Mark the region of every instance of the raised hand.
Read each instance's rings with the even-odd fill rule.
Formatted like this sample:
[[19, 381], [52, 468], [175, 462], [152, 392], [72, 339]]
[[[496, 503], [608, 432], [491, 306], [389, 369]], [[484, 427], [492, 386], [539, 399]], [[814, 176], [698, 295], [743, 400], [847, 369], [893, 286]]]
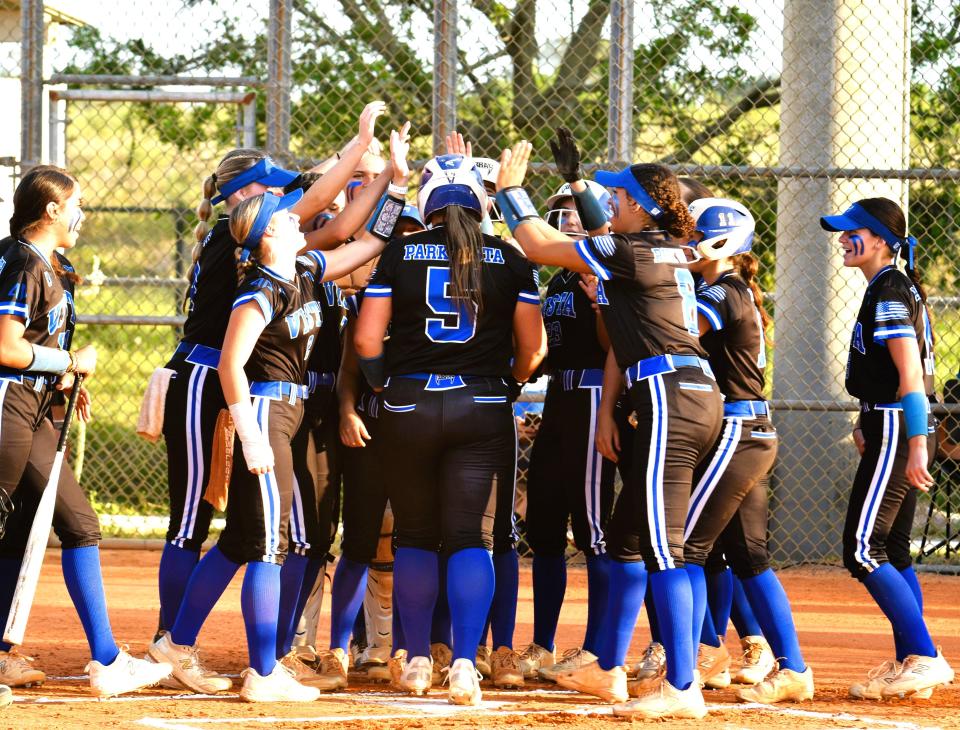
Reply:
[[377, 119], [385, 113], [387, 108], [385, 101], [374, 101], [365, 106], [359, 118], [359, 129], [357, 137], [358, 141], [365, 147], [369, 147], [375, 137], [375, 128]]
[[454, 130], [446, 136], [446, 154], [457, 154], [472, 158], [472, 144], [465, 141], [462, 134]]
[[393, 178], [394, 183], [400, 185], [405, 184], [410, 172], [407, 160], [407, 156], [409, 152], [410, 142], [409, 132], [411, 124], [408, 120], [399, 130], [392, 130], [390, 137], [390, 158], [394, 173]]
[[559, 174], [566, 182], [571, 183], [583, 178], [581, 166], [581, 153], [569, 129], [559, 126], [556, 131], [556, 140], [551, 140], [550, 145]]
[[521, 141], [509, 148], [503, 150], [500, 162], [501, 163], [496, 186], [498, 191], [511, 187], [522, 186], [525, 176], [532, 148], [532, 144], [526, 141]]

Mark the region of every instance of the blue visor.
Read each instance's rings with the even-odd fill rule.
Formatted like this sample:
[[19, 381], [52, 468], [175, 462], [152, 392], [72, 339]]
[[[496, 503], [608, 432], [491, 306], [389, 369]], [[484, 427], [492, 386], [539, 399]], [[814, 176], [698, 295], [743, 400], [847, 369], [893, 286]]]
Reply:
[[897, 236], [884, 224], [858, 203], [853, 204], [841, 214], [821, 217], [820, 221], [821, 227], [825, 230], [835, 232], [853, 231], [859, 229], [866, 228], [884, 240], [895, 253], [899, 253], [904, 244], [908, 244], [908, 259], [910, 267], [913, 268], [914, 248], [917, 244], [917, 240], [912, 236], [901, 238]]
[[[246, 252], [250, 252], [258, 246], [273, 216], [276, 212], [290, 208], [300, 201], [303, 196], [303, 189], [297, 189], [283, 196], [279, 196], [271, 193], [265, 193], [259, 196], [262, 200], [261, 206], [250, 232], [241, 244]], [[247, 258], [248, 254], [242, 258]]]
[[404, 205], [402, 212], [399, 217], [402, 218], [408, 218], [416, 221], [419, 225], [423, 226], [424, 224], [418, 208], [414, 205], [408, 203]]
[[230, 180], [219, 187], [219, 192], [211, 201], [214, 205], [224, 201], [229, 196], [247, 185], [257, 182], [269, 187], [278, 187], [282, 188], [292, 182], [298, 177], [298, 173], [287, 170], [278, 166], [269, 158], [264, 158], [255, 165]]
[[661, 218], [664, 213], [662, 208], [633, 175], [632, 167], [628, 167], [618, 172], [598, 171], [593, 179], [602, 186], [610, 188], [624, 188], [636, 202], [650, 215], [655, 219]]

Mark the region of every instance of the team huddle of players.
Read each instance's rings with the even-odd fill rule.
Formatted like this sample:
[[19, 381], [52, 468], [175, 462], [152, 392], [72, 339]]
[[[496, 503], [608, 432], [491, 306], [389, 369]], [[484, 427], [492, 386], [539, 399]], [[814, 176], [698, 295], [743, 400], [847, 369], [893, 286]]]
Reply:
[[[480, 158], [456, 132], [420, 173], [415, 205], [408, 201], [408, 123], [392, 132], [386, 160], [373, 136], [382, 101], [364, 108], [357, 137], [332, 158], [304, 173], [289, 172], [258, 150], [232, 150], [205, 181], [181, 341], [148, 385], [138, 431], [167, 445], [171, 520], [159, 570], [160, 626], [144, 660], [133, 658], [115, 644], [104, 606], [96, 516], [68, 468], [61, 479], [53, 524], [63, 544], [64, 575], [91, 647], [90, 681], [95, 694], [109, 696], [157, 683], [208, 694], [230, 690], [233, 681], [202, 664], [196, 636], [231, 579], [245, 565], [241, 599], [249, 656], [239, 696], [246, 701], [307, 701], [348, 686], [348, 669], [417, 695], [444, 681], [453, 704], [479, 705], [482, 677], [505, 689], [536, 678], [599, 697], [624, 716], [700, 718], [707, 713], [702, 689], [739, 684], [738, 700], [768, 703], [813, 698], [813, 675], [801, 652], [787, 597], [768, 561], [767, 488], [778, 445], [765, 392], [767, 314], [753, 256], [754, 220], [747, 208], [657, 164], [637, 164], [584, 181], [578, 145], [563, 127], [550, 146], [564, 185], [547, 200], [544, 219], [522, 186], [532, 146], [521, 141], [494, 159]], [[924, 697], [954, 677], [923, 623], [921, 590], [909, 558], [909, 531], [918, 490], [931, 486], [933, 336], [902, 210], [890, 200], [869, 197], [820, 223], [840, 235], [845, 266], [859, 267], [869, 282], [851, 341], [846, 387], [863, 406], [853, 437], [862, 455], [844, 528], [844, 561], [892, 623], [894, 657], [849, 689], [857, 698]], [[0, 610], [7, 612], [30, 523], [27, 497], [44, 487], [57, 435], [47, 415], [54, 395], [97, 367], [93, 347], [72, 350], [74, 273], [61, 251], [75, 245], [83, 220], [78, 180], [59, 168], [37, 167], [18, 186], [10, 238], [0, 242], [0, 503], [7, 530], [0, 543]], [[523, 516], [533, 557], [534, 637], [526, 649], [513, 649], [519, 578], [515, 513], [518, 429], [534, 434], [512, 405], [526, 381], [548, 378], [544, 408], [530, 459]], [[558, 656], [555, 639], [565, 589], [568, 528], [587, 561], [588, 607], [583, 642]], [[0, 683], [39, 684], [45, 675], [11, 645], [1, 645]], [[340, 557], [332, 580], [329, 648], [315, 649], [326, 565], [341, 522]], [[628, 664], [627, 653], [643, 605], [653, 638], [638, 663]], [[734, 669], [723, 638], [731, 617], [742, 640], [742, 662]], [[226, 511], [226, 525], [215, 546], [200, 556], [215, 508]], [[82, 389], [77, 415], [89, 417], [89, 395]]]

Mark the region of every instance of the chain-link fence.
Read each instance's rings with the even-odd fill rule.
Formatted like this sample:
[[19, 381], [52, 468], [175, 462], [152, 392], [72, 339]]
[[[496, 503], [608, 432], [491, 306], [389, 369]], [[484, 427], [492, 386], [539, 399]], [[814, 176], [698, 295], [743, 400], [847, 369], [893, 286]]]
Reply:
[[[94, 390], [99, 410], [86, 435], [83, 482], [122, 535], [165, 509], [165, 451], [132, 435], [140, 392], [151, 369], [164, 362], [177, 338], [181, 299], [201, 181], [230, 146], [261, 146], [289, 164], [306, 165], [328, 156], [351, 138], [363, 103], [379, 97], [389, 104], [389, 123], [413, 122], [413, 155], [422, 160], [442, 148], [444, 134], [455, 126], [472, 141], [476, 154], [493, 156], [520, 137], [533, 140], [536, 163], [529, 183], [540, 202], [561, 183], [553, 173], [547, 141], [557, 125], [570, 126], [591, 164], [611, 167], [635, 160], [661, 160], [723, 195], [743, 199], [757, 219], [761, 279], [775, 316], [769, 386], [783, 443], [772, 485], [772, 538], [777, 562], [837, 561], [844, 506], [857, 459], [848, 433], [856, 408], [841, 386], [849, 332], [866, 282], [840, 265], [836, 241], [819, 229], [818, 216], [864, 196], [885, 195], [906, 205], [935, 319], [938, 390], [957, 371], [959, 356], [957, 278], [960, 99], [960, 3], [956, 0], [372, 0], [240, 0], [50, 2], [0, 0], [0, 86], [22, 107], [21, 123], [0, 138], [0, 198], [8, 199], [19, 168], [44, 159], [65, 164], [80, 178], [91, 215], [79, 248], [71, 255], [88, 280], [77, 300], [83, 323], [76, 341], [96, 341], [103, 355]], [[934, 496], [918, 508], [917, 541], [930, 514], [927, 547], [952, 535], [960, 505], [953, 460], [945, 458]]]

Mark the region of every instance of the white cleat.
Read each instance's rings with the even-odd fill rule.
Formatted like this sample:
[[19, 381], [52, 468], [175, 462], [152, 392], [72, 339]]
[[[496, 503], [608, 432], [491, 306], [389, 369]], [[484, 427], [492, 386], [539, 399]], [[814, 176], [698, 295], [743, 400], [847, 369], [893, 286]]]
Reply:
[[471, 705], [475, 706], [481, 704], [482, 694], [480, 686], [481, 675], [473, 663], [467, 659], [461, 658], [453, 662], [448, 672], [449, 690], [448, 701], [453, 704], [460, 705]]
[[638, 717], [646, 719], [675, 718], [702, 719], [707, 713], [699, 678], [696, 674], [688, 689], [680, 690], [674, 687], [664, 678], [647, 694], [637, 699], [613, 706], [614, 715], [626, 717]]
[[433, 663], [432, 658], [423, 656], [415, 656], [409, 658], [404, 666], [400, 677], [399, 684], [401, 689], [415, 695], [423, 695], [432, 685]]
[[195, 692], [203, 694], [213, 694], [230, 689], [233, 681], [204, 668], [199, 655], [199, 646], [186, 646], [174, 644], [168, 632], [148, 647], [149, 658], [158, 663], [166, 663], [172, 666], [172, 677], [185, 687]]
[[905, 658], [901, 666], [899, 673], [882, 688], [881, 695], [884, 699], [910, 697], [924, 690], [931, 689], [943, 684], [950, 684], [954, 678], [954, 671], [946, 661], [938, 647], [936, 657], [928, 657], [917, 655], [910, 655]]
[[572, 689], [595, 696], [610, 703], [622, 703], [628, 699], [626, 672], [624, 667], [615, 667], [609, 670], [603, 670], [597, 660], [575, 670], [557, 675], [557, 684], [568, 689]]
[[514, 649], [501, 645], [491, 656], [491, 677], [495, 687], [503, 689], [518, 689], [524, 687], [524, 676], [521, 668], [520, 657]]
[[117, 656], [111, 664], [105, 665], [95, 660], [88, 663], [85, 669], [88, 674], [92, 694], [102, 698], [111, 697], [158, 684], [163, 679], [169, 676], [173, 667], [167, 662], [151, 662], [130, 656], [122, 646]]
[[321, 691], [314, 687], [308, 687], [296, 681], [292, 672], [284, 666], [278, 662], [270, 674], [263, 676], [251, 667], [240, 673], [244, 680], [239, 695], [241, 700], [248, 702], [307, 702], [316, 700], [320, 697]]
[[[894, 660], [888, 660], [879, 665], [868, 672], [866, 681], [853, 684], [849, 689], [850, 696], [859, 699], [882, 700], [882, 690], [900, 673], [901, 667], [900, 663]], [[932, 695], [932, 687], [915, 693], [912, 698], [923, 699], [929, 699]]]
[[731, 679], [733, 683], [740, 684], [753, 685], [763, 681], [774, 669], [777, 660], [764, 636], [745, 636], [741, 639], [742, 655], [742, 665], [734, 674]]
[[549, 666], [541, 668], [539, 675], [542, 679], [552, 682], [556, 682], [559, 675], [574, 671], [582, 667], [597, 661], [596, 655], [582, 648], [578, 647], [567, 650], [568, 651], [564, 652], [559, 662]]
[[635, 665], [633, 674], [637, 680], [649, 680], [663, 675], [665, 671], [666, 663], [665, 649], [660, 643], [651, 641], [646, 648], [639, 662]]
[[540, 669], [551, 667], [556, 664], [556, 658], [555, 651], [549, 651], [543, 647], [535, 643], [531, 643], [520, 653], [520, 664], [521, 670], [525, 679], [538, 679]]
[[5, 685], [0, 685], [0, 710], [12, 704], [14, 697], [11, 688]]
[[813, 670], [808, 666], [804, 672], [800, 673], [787, 669], [778, 669], [770, 674], [764, 681], [753, 686], [740, 688], [736, 694], [739, 701], [772, 704], [783, 701], [799, 702], [812, 699], [814, 694]]

